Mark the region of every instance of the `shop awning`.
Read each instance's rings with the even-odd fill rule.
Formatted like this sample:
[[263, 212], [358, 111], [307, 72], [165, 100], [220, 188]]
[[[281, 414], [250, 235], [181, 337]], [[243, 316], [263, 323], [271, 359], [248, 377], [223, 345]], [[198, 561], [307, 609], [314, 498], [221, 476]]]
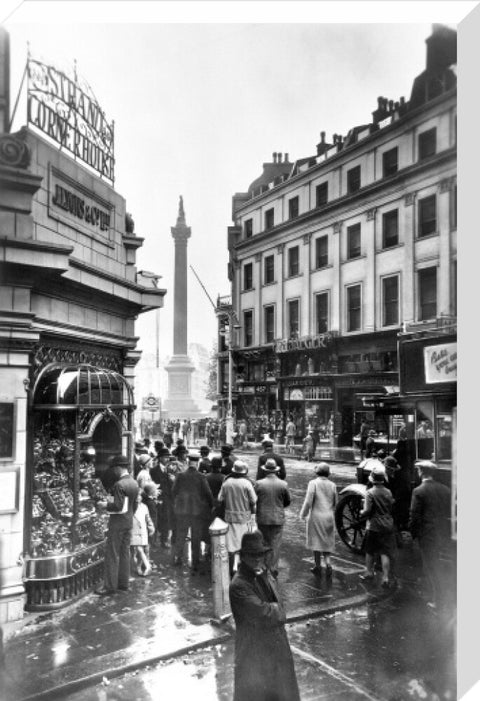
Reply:
[[132, 406], [134, 402], [132, 389], [124, 377], [116, 372], [86, 364], [61, 364], [55, 363], [47, 366], [40, 372], [34, 387], [33, 400], [34, 406], [50, 405], [71, 406], [83, 406], [87, 405], [98, 406]]

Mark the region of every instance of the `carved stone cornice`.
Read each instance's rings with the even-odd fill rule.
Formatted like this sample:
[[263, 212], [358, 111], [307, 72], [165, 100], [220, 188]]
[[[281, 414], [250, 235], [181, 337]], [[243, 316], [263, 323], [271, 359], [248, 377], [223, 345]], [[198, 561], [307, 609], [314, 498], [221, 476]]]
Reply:
[[448, 192], [451, 191], [456, 184], [456, 177], [452, 176], [452, 177], [442, 179], [439, 183], [439, 184], [438, 188], [440, 193]]
[[18, 132], [0, 135], [0, 164], [15, 168], [21, 168], [25, 169], [29, 167], [31, 159], [31, 151], [26, 141], [27, 137], [27, 131], [24, 126]]

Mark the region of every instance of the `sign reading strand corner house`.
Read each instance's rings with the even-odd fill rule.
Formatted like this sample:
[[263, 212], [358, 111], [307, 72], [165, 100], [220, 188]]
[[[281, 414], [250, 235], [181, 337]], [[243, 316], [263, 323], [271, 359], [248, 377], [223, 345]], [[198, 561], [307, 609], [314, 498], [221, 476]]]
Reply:
[[427, 346], [424, 349], [425, 383], [439, 383], [457, 381], [457, 343], [446, 343], [441, 345]]
[[107, 122], [105, 114], [97, 102], [87, 83], [81, 85], [75, 70], [75, 76], [71, 78], [54, 67], [29, 57], [27, 64], [28, 80], [28, 124], [36, 128], [95, 171], [113, 183], [114, 179], [114, 124]]

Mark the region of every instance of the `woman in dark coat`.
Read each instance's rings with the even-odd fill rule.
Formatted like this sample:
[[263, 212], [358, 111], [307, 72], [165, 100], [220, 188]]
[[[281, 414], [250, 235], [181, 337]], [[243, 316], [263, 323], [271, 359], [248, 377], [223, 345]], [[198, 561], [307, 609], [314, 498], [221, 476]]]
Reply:
[[260, 531], [243, 535], [240, 554], [241, 563], [230, 585], [230, 602], [236, 626], [235, 653], [234, 701], [300, 701], [299, 692], [294, 667], [293, 659], [284, 625], [286, 620], [286, 616], [278, 595], [276, 581], [269, 570], [265, 568], [265, 554], [267, 550]]

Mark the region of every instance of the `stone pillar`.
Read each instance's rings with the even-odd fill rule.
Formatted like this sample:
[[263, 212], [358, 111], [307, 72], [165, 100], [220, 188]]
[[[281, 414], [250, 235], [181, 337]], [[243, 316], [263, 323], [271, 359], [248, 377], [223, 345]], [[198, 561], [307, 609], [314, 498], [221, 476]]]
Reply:
[[173, 355], [165, 369], [169, 378], [168, 397], [164, 405], [164, 409], [167, 415], [172, 418], [192, 418], [202, 415], [200, 410], [191, 397], [191, 374], [196, 370], [187, 353], [188, 345], [187, 329], [188, 325], [187, 248], [188, 239], [191, 235], [191, 229], [186, 224], [182, 197], [180, 197], [179, 210], [176, 226], [170, 229], [175, 243], [174, 303], [174, 324]]
[[185, 215], [183, 205], [183, 198], [180, 196], [179, 212], [176, 226], [171, 228], [172, 236], [175, 242], [175, 261], [174, 284], [174, 327], [173, 350], [174, 355], [187, 355], [187, 325], [188, 313], [187, 309], [188, 297], [187, 272], [187, 250], [188, 240], [191, 235], [191, 228], [186, 226]]
[[211, 569], [214, 613], [213, 617], [213, 621], [218, 623], [226, 621], [231, 615], [229, 596], [229, 587], [230, 581], [228, 555], [225, 536], [228, 530], [228, 524], [219, 518], [216, 518], [210, 526], [209, 531], [211, 538]]

